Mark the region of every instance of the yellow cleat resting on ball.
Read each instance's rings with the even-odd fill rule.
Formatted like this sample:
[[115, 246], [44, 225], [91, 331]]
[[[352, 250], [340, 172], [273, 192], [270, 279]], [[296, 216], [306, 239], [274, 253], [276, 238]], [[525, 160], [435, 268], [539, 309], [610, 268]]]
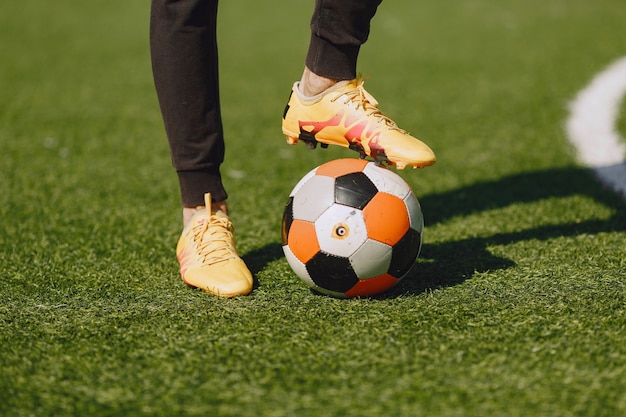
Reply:
[[368, 156], [377, 161], [395, 165], [399, 170], [409, 166], [416, 168], [430, 166], [436, 162], [435, 154], [426, 144], [401, 129], [389, 118], [379, 110], [377, 101], [364, 89], [361, 76], [354, 80], [340, 82], [321, 94], [313, 97], [303, 97], [298, 88], [298, 83], [295, 83], [283, 116], [282, 129], [287, 138], [288, 143], [295, 144], [301, 139], [308, 147], [315, 148], [319, 142], [324, 147], [330, 145], [337, 145], [358, 151], [362, 157]]

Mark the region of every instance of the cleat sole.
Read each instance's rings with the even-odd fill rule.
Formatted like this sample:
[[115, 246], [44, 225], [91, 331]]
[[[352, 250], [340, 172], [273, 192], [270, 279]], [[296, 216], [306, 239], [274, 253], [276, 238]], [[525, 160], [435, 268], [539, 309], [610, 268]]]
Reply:
[[414, 169], [427, 167], [433, 165], [436, 161], [429, 161], [424, 163], [402, 160], [391, 160], [383, 153], [378, 153], [372, 156], [367, 154], [361, 145], [355, 142], [347, 143], [347, 144], [332, 142], [327, 143], [317, 139], [313, 134], [306, 132], [301, 133], [297, 136], [296, 136], [289, 132], [283, 132], [285, 135], [287, 143], [291, 145], [295, 145], [300, 141], [304, 142], [308, 150], [309, 149], [316, 149], [318, 144], [319, 144], [322, 149], [327, 149], [330, 144], [341, 146], [352, 150], [359, 153], [359, 159], [365, 159], [369, 157], [377, 164], [386, 164], [394, 167], [399, 170], [403, 170], [407, 167], [410, 167]]

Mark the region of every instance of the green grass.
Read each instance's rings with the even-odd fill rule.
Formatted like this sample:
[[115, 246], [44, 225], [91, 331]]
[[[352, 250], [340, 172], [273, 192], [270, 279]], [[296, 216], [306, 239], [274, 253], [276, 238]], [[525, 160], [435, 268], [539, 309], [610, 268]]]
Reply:
[[[229, 146], [224, 171], [240, 251], [260, 283], [250, 297], [225, 301], [187, 288], [180, 281], [173, 251], [180, 229], [179, 197], [150, 74], [147, 34], [149, 2], [91, 0], [48, 3], [28, 0], [0, 5], [0, 275], [0, 415], [13, 416], [551, 416], [626, 416], [626, 213], [624, 201], [602, 187], [576, 163], [563, 131], [568, 103], [593, 75], [626, 52], [623, 29], [626, 13], [622, 0], [395, 1], [382, 4], [360, 60], [360, 69], [371, 77], [366, 84], [391, 117], [432, 145], [440, 159], [432, 169], [400, 172], [419, 196], [427, 220], [423, 249], [412, 276], [388, 293], [371, 299], [339, 300], [313, 295], [291, 272], [280, 249], [280, 221], [286, 196], [300, 177], [322, 161], [354, 155], [342, 149], [310, 152], [303, 147], [287, 147], [280, 133], [280, 117], [292, 82], [299, 77], [305, 52], [312, 2], [279, 1], [271, 4], [250, 0], [221, 4], [220, 27], [224, 122]], [[625, 135], [623, 106], [618, 128]]]

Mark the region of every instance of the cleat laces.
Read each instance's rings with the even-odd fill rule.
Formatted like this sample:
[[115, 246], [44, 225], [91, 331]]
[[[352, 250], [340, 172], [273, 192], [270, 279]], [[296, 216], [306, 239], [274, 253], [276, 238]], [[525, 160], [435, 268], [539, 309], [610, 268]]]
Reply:
[[206, 266], [233, 259], [237, 259], [238, 255], [232, 245], [233, 239], [233, 229], [232, 224], [226, 216], [222, 217], [212, 213], [207, 221], [198, 222], [193, 228], [193, 241], [202, 260], [202, 265]]
[[364, 89], [364, 81], [361, 73], [356, 80], [356, 89], [340, 94], [330, 101], [334, 102], [343, 96], [347, 96], [343, 104], [347, 104], [351, 102], [355, 104], [357, 109], [362, 108], [367, 117], [373, 117], [388, 128], [391, 129], [396, 130], [402, 133], [407, 133], [406, 131], [398, 127], [396, 123], [383, 113], [378, 107], [379, 104], [373, 96]]

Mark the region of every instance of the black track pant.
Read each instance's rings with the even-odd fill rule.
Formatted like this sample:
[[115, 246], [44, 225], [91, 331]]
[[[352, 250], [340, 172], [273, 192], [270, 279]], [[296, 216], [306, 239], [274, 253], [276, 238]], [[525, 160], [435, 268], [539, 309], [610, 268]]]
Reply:
[[[172, 162], [178, 174], [183, 205], [190, 207], [204, 205], [203, 194], [211, 191], [214, 202], [228, 198], [220, 174], [220, 166], [224, 158], [224, 144], [219, 95], [217, 42], [216, 38], [217, 0], [152, 0], [151, 11], [150, 36], [151, 55], [154, 80], [171, 152]], [[311, 25], [311, 39], [305, 63], [308, 68], [318, 75], [341, 80], [356, 78], [356, 63], [360, 46], [368, 39], [370, 22], [382, 0], [316, 0]]]

